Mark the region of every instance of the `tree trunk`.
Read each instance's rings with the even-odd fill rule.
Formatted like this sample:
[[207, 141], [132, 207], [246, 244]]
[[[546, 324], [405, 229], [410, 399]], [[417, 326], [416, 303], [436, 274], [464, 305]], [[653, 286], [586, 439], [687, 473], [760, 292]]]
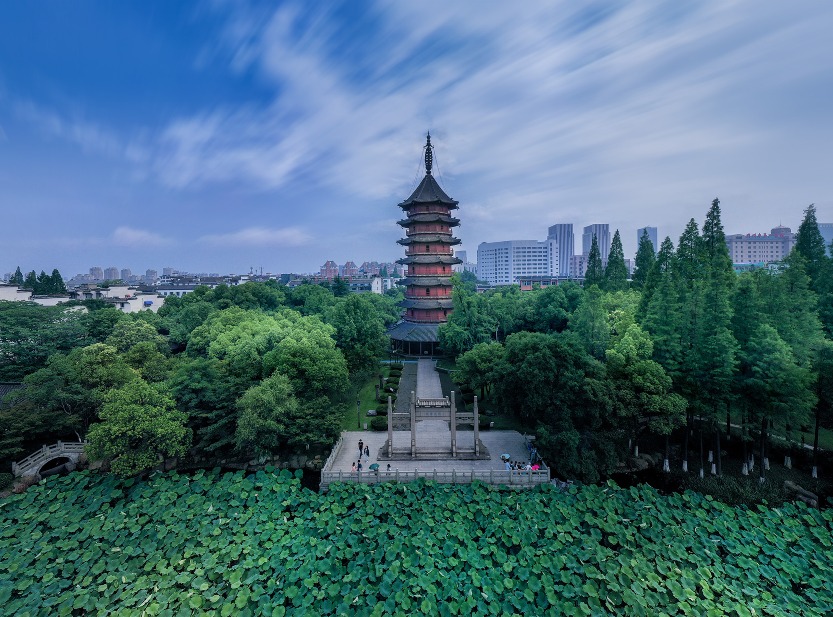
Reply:
[[718, 426], [716, 433], [716, 439], [717, 463], [716, 472], [718, 477], [722, 475], [722, 467], [721, 444], [721, 432]]
[[699, 434], [700, 456], [700, 477], [702, 478], [704, 475], [704, 471], [703, 448], [703, 441], [702, 422], [702, 418], [700, 419]]
[[741, 410], [741, 424], [740, 433], [742, 445], [742, 451], [743, 465], [748, 468], [748, 464], [749, 462], [747, 450], [746, 435], [745, 431], [746, 423], [745, 410]]
[[759, 476], [761, 483], [764, 483], [765, 479], [765, 464], [764, 466], [765, 454], [766, 435], [767, 427], [767, 419], [763, 417], [761, 424], [760, 447], [760, 454], [761, 462]]
[[663, 472], [670, 472], [670, 466], [669, 462], [670, 454], [669, 435], [667, 433], [665, 436], [665, 456], [663, 464]]
[[727, 405], [726, 417], [727, 443], [731, 438], [731, 406]]
[[684, 438], [683, 455], [683, 471], [688, 473], [689, 447], [689, 437], [691, 429], [690, 414], [687, 413], [685, 434]]
[[814, 438], [813, 455], [812, 466], [812, 477], [816, 479], [818, 475], [817, 466], [817, 456], [819, 439], [820, 417], [820, 412], [821, 406], [817, 403], [816, 408]]

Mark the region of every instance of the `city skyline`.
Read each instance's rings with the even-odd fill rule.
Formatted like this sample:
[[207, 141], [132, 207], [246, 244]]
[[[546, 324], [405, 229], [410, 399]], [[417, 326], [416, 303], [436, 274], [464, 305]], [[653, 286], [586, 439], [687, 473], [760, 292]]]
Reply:
[[833, 192], [826, 166], [833, 127], [825, 101], [833, 94], [833, 56], [822, 54], [833, 20], [833, 5], [817, 3], [646, 5], [529, 4], [523, 12], [503, 3], [336, 4], [113, 3], [93, 1], [77, 5], [56, 2], [0, 4], [0, 211], [6, 232], [0, 247], [0, 271], [58, 269], [66, 276], [116, 264], [136, 273], [175, 262], [182, 270], [232, 272], [313, 272], [325, 261], [397, 260], [397, 205], [417, 185], [425, 130], [434, 136], [437, 180], [467, 211], [458, 235], [471, 255], [480, 243], [541, 236], [540, 228], [567, 221], [577, 230], [602, 220], [620, 232], [627, 258], [636, 253], [635, 228], [649, 223], [675, 242], [691, 217], [701, 225], [712, 198], [720, 197], [726, 234], [764, 232], [780, 223], [796, 230], [808, 203], [816, 203], [819, 223], [833, 222]]

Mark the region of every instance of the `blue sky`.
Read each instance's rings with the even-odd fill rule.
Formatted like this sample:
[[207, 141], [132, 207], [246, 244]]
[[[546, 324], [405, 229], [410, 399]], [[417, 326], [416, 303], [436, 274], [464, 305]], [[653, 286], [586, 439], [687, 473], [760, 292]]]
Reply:
[[720, 196], [727, 233], [763, 232], [780, 223], [796, 228], [807, 204], [815, 202], [820, 222], [833, 222], [833, 106], [833, 3], [825, 2], [432, 2], [124, 2], [0, 2], [0, 272], [58, 267], [65, 276], [87, 271], [90, 265], [239, 273], [253, 266], [270, 272], [314, 271], [326, 260], [393, 260], [401, 256], [398, 204], [416, 184], [426, 129], [434, 136], [437, 175], [446, 191], [461, 202], [459, 236], [472, 256], [481, 241], [545, 238], [547, 226], [565, 221], [581, 227], [603, 221], [621, 230], [628, 257], [636, 250], [636, 228], [652, 224], [675, 241], [690, 217], [701, 222], [712, 199]]

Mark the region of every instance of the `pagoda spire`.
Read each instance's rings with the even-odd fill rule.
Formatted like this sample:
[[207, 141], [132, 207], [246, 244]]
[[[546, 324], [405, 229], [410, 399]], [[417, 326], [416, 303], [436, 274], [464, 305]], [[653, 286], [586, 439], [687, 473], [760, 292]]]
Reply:
[[427, 134], [427, 142], [425, 148], [425, 161], [426, 175], [432, 175], [433, 147], [431, 143], [430, 136], [430, 131]]

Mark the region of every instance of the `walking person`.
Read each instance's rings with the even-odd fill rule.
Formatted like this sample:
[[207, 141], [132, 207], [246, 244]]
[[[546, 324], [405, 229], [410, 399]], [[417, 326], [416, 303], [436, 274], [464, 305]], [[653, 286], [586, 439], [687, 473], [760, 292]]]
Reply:
[[360, 439], [358, 443], [359, 455], [359, 457], [361, 457], [364, 451], [364, 444], [362, 440]]
[[370, 452], [369, 451], [369, 446], [365, 446], [364, 451], [365, 456], [369, 459]]
[[351, 469], [351, 472], [356, 472], [357, 468], [356, 466], [356, 462], [353, 462]]

